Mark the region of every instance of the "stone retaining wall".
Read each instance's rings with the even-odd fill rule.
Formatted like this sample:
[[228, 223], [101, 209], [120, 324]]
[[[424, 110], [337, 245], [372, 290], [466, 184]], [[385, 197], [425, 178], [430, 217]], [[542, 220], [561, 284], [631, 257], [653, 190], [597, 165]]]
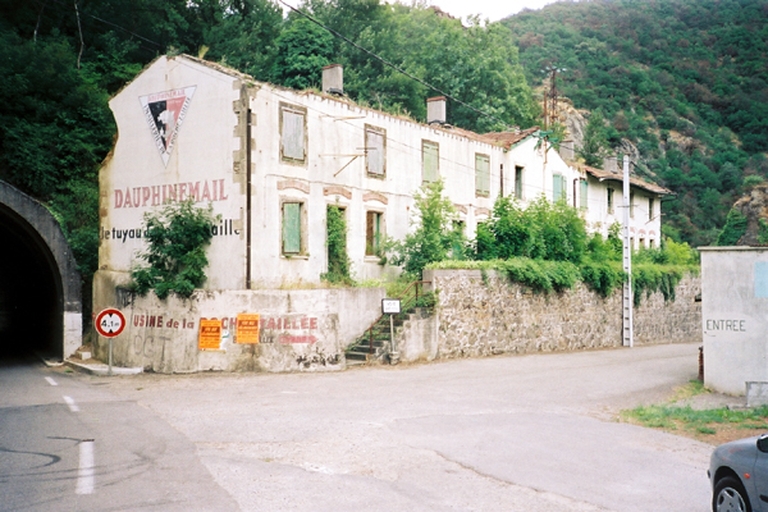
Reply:
[[[466, 270], [425, 270], [425, 278], [439, 294], [437, 313], [437, 358], [473, 357], [507, 353], [521, 353], [563, 351], [622, 346], [622, 305], [620, 291], [604, 299], [581, 284], [563, 293], [535, 293], [526, 287], [512, 283], [501, 273]], [[701, 341], [701, 303], [696, 301], [700, 288], [699, 277], [688, 276], [676, 287], [676, 300], [665, 302], [660, 293], [644, 296], [641, 305], [634, 309], [634, 341], [636, 345], [658, 343]]]

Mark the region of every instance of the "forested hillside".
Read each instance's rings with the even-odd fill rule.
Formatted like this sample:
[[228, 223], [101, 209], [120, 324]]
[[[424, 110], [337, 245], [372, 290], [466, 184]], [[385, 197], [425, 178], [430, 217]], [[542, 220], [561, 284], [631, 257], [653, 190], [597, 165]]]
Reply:
[[743, 179], [749, 176], [767, 177], [768, 125], [768, 3], [764, 0], [596, 0], [553, 4], [540, 11], [527, 11], [503, 21], [513, 34], [512, 42], [517, 48], [530, 85], [540, 84], [545, 78], [544, 69], [558, 68], [556, 85], [559, 93], [571, 99], [575, 107], [596, 113], [606, 121], [599, 136], [606, 147], [617, 147], [622, 137], [638, 145], [642, 160], [639, 170], [674, 191], [677, 196], [664, 203], [666, 233], [698, 245], [714, 242], [731, 206], [744, 190]]
[[411, 6], [385, 4], [382, 0], [307, 0], [301, 10], [309, 16], [291, 12], [285, 17], [279, 4], [269, 0], [0, 0], [0, 177], [47, 204], [61, 222], [85, 276], [96, 269], [98, 238], [97, 169], [111, 148], [116, 130], [106, 101], [158, 54], [183, 52], [234, 67], [259, 79], [297, 88], [319, 87], [321, 67], [334, 61], [345, 65], [345, 92], [357, 102], [424, 121], [427, 96], [447, 94], [450, 122], [460, 127], [481, 132], [541, 124], [541, 101], [531, 90], [543, 80], [543, 68], [565, 68], [557, 76], [558, 89], [578, 107], [592, 112], [588, 157], [592, 157], [628, 138], [639, 146], [643, 160], [638, 170], [678, 193], [663, 206], [668, 235], [697, 244], [713, 241], [747, 176], [768, 176], [765, 152], [768, 148], [768, 3], [764, 0], [617, 0], [554, 4], [541, 11], [522, 13], [502, 22], [487, 25], [476, 19], [462, 22], [419, 4]]
[[322, 66], [336, 62], [345, 64], [345, 92], [357, 102], [424, 121], [427, 97], [443, 93], [449, 96], [449, 117], [456, 125], [479, 131], [504, 129], [514, 125], [527, 126], [537, 123], [538, 105], [518, 63], [516, 49], [509, 44], [509, 32], [499, 24], [485, 26], [477, 22], [466, 28], [460, 22], [423, 6], [388, 5], [379, 0], [308, 0], [302, 9], [309, 17], [291, 11], [286, 18], [279, 4], [269, 0], [33, 0], [0, 0], [0, 143], [0, 177], [48, 204], [52, 212], [59, 218], [84, 275], [92, 274], [97, 264], [98, 203], [97, 168], [112, 146], [115, 129], [107, 99], [159, 54], [184, 52], [228, 65], [262, 80], [296, 88], [319, 87]]

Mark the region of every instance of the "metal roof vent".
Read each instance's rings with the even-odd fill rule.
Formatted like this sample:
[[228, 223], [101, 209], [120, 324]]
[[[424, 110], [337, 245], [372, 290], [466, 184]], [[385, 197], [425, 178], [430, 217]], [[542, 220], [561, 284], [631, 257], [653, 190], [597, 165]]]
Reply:
[[339, 64], [330, 64], [332, 65], [325, 66], [322, 71], [322, 91], [329, 94], [341, 96], [344, 94], [343, 89], [343, 66]]
[[427, 120], [428, 124], [438, 123], [442, 125], [446, 123], [446, 103], [447, 101], [445, 96], [427, 98]]

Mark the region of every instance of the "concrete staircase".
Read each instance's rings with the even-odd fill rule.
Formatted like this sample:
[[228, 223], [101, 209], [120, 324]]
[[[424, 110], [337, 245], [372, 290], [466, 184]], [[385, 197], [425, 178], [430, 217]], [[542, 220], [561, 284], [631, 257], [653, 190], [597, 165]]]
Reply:
[[[359, 338], [345, 350], [345, 354], [347, 366], [361, 365], [368, 363], [381, 362], [390, 351], [391, 345], [390, 322], [389, 315], [383, 315]], [[402, 313], [394, 316], [393, 323], [396, 337], [407, 315]]]
[[[390, 314], [382, 314], [376, 322], [362, 335], [345, 350], [346, 365], [351, 366], [383, 362], [390, 354], [391, 349]], [[418, 307], [431, 309], [434, 305], [434, 294], [424, 294], [423, 285], [431, 283], [424, 281], [417, 281], [410, 284], [399, 298], [401, 302], [401, 313], [393, 315], [393, 327], [395, 340], [397, 340], [404, 322], [410, 318], [412, 312]], [[395, 358], [389, 362], [393, 364], [397, 362]]]

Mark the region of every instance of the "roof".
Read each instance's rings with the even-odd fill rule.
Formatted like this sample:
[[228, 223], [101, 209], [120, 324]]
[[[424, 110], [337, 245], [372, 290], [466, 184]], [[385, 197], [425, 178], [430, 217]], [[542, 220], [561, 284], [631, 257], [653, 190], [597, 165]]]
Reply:
[[[600, 181], [615, 181], [623, 183], [623, 174], [608, 171], [580, 164], [572, 164], [578, 169], [587, 173]], [[660, 195], [669, 195], [673, 193], [670, 190], [654, 183], [649, 182], [637, 177], [630, 176], [630, 185], [640, 188], [652, 193]]]
[[533, 135], [540, 130], [536, 125], [535, 127], [529, 128], [525, 130], [520, 130], [513, 132], [492, 132], [480, 135], [480, 139], [489, 143], [502, 146], [507, 150], [519, 142]]
[[[538, 132], [540, 127], [534, 127], [522, 130], [499, 132], [493, 132], [482, 134], [450, 125], [435, 125], [431, 127], [441, 129], [459, 136], [501, 147], [507, 151], [514, 145]], [[259, 83], [259, 81], [248, 75], [227, 66], [184, 54], [176, 56], [196, 63], [230, 76], [237, 79]], [[388, 116], [400, 118], [400, 116], [358, 105], [347, 98], [329, 95], [315, 91], [296, 91], [292, 92], [313, 94], [323, 96], [328, 96], [329, 99], [352, 105], [367, 110], [371, 110]], [[282, 86], [269, 83], [270, 87], [283, 88]], [[415, 120], [409, 119], [413, 124], [424, 124]]]

